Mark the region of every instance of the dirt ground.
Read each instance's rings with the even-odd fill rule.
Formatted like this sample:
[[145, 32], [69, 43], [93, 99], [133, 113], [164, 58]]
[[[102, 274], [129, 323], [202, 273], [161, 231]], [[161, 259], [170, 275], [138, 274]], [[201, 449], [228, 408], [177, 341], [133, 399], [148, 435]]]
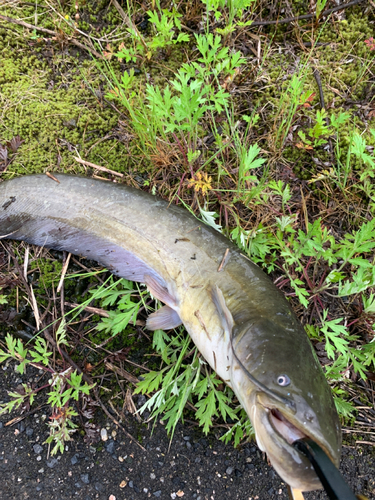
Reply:
[[[157, 424], [152, 434], [150, 427], [141, 428], [143, 450], [134, 443], [128, 441], [113, 425], [108, 431], [108, 440], [93, 446], [87, 445], [78, 433], [63, 455], [48, 458], [48, 446], [43, 443], [48, 436], [44, 421], [46, 417], [42, 410], [7, 428], [8, 417], [1, 417], [0, 430], [0, 469], [1, 473], [0, 496], [1, 500], [13, 500], [47, 498], [62, 500], [74, 499], [81, 500], [134, 500], [150, 498], [159, 498], [163, 500], [179, 498], [202, 500], [257, 500], [276, 499], [285, 500], [289, 498], [285, 484], [267, 463], [255, 443], [249, 443], [236, 451], [231, 444], [225, 445], [211, 434], [206, 438], [198, 431], [188, 425], [179, 425], [170, 448], [168, 438], [162, 425]], [[343, 446], [341, 472], [353, 490], [367, 495], [369, 499], [375, 498], [374, 459], [371, 447], [360, 452], [353, 447]], [[307, 500], [328, 498], [324, 492], [313, 492], [304, 495]], [[7, 384], [2, 376], [1, 385], [2, 394]], [[103, 427], [108, 423], [103, 420]], [[117, 434], [112, 437], [113, 430]]]
[[[187, 423], [178, 426], [171, 444], [162, 423], [153, 424], [139, 423], [134, 416], [128, 414], [123, 424], [127, 431], [137, 439], [132, 441], [99, 410], [95, 415], [95, 423], [107, 438], [90, 445], [85, 442], [82, 433], [76, 432], [62, 455], [49, 456], [48, 445], [44, 443], [48, 436], [46, 421], [50, 414], [48, 406], [41, 404], [34, 413], [20, 419], [13, 414], [0, 416], [0, 500], [44, 499], [49, 498], [56, 500], [135, 500], [148, 498], [210, 500], [248, 500], [289, 499], [287, 487], [267, 461], [254, 442], [247, 443], [236, 450], [232, 444], [225, 445], [220, 441], [217, 429], [205, 436], [197, 426]], [[370, 500], [375, 498], [374, 455], [372, 446], [359, 446], [343, 445], [341, 467], [342, 474], [355, 493], [363, 493]], [[14, 362], [2, 367], [0, 381], [0, 400], [7, 400], [6, 392], [27, 381], [34, 382], [41, 376], [37, 370], [27, 372], [27, 376], [20, 376], [14, 369]], [[328, 499], [324, 492], [315, 491], [304, 495], [307, 500]], [[144, 404], [144, 396], [134, 395], [133, 399], [137, 408]]]

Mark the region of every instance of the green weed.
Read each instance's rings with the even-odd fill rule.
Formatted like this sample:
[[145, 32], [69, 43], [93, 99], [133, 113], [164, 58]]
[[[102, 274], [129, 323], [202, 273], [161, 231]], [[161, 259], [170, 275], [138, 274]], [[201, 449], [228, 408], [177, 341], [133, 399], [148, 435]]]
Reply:
[[[20, 339], [14, 339], [9, 333], [6, 337], [6, 350], [0, 349], [0, 363], [7, 362], [12, 359], [17, 362], [16, 371], [22, 375], [26, 373], [27, 366], [32, 366], [46, 372], [50, 378], [47, 385], [36, 388], [32, 388], [29, 384], [23, 383], [22, 390], [15, 392], [9, 391], [7, 395], [11, 398], [8, 402], [0, 404], [0, 415], [9, 412], [26, 405], [32, 405], [38, 392], [50, 388], [48, 402], [52, 410], [51, 422], [48, 423], [50, 435], [45, 442], [49, 444], [54, 443], [51, 453], [53, 455], [64, 450], [65, 442], [71, 440], [71, 434], [75, 432], [77, 427], [72, 418], [78, 415], [71, 405], [73, 401], [77, 401], [81, 394], [87, 394], [94, 387], [82, 382], [82, 374], [79, 374], [70, 367], [60, 372], [52, 368], [51, 357], [53, 353], [49, 349], [45, 339], [38, 337], [32, 348], [27, 348]], [[61, 322], [56, 333], [56, 339], [57, 347], [67, 344], [64, 322]]]
[[136, 62], [138, 58], [149, 60], [153, 57], [158, 50], [167, 48], [169, 46], [189, 41], [189, 34], [179, 32], [176, 37], [176, 30], [181, 30], [181, 23], [179, 18], [183, 17], [175, 9], [171, 12], [165, 9], [159, 9], [158, 12], [149, 10], [147, 13], [149, 20], [153, 26], [153, 35], [149, 38], [144, 38], [137, 29], [131, 28], [127, 29], [131, 36], [131, 43], [127, 46], [122, 42], [117, 52], [109, 52], [110, 56], [114, 55], [120, 60], [125, 60], [127, 63], [132, 62]]
[[[153, 338], [153, 346], [160, 354], [166, 365], [162, 370], [148, 372], [137, 386], [135, 393], [149, 394], [154, 393], [148, 401], [141, 407], [140, 412], [151, 410], [153, 419], [160, 415], [166, 423], [166, 429], [172, 437], [179, 419], [183, 420], [183, 410], [188, 402], [195, 411], [195, 416], [207, 435], [215, 417], [221, 416], [225, 421], [227, 417], [237, 421], [237, 412], [232, 409], [231, 404], [233, 393], [227, 386], [223, 389], [221, 380], [208, 368], [206, 363], [192, 344], [190, 338], [182, 332], [175, 334], [171, 339], [165, 332], [155, 331]], [[245, 430], [243, 428], [241, 438]], [[241, 435], [239, 430], [237, 436]]]

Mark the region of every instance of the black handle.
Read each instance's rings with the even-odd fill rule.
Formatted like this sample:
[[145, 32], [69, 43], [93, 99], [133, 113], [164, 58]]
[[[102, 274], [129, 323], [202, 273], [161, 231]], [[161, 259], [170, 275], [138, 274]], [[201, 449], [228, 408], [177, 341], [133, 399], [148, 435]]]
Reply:
[[[319, 445], [308, 437], [294, 442], [293, 446], [299, 451], [307, 457], [313, 466], [322, 484], [331, 500], [357, 500], [357, 498], [346, 483], [342, 475]], [[363, 498], [366, 500], [363, 496], [358, 497]]]

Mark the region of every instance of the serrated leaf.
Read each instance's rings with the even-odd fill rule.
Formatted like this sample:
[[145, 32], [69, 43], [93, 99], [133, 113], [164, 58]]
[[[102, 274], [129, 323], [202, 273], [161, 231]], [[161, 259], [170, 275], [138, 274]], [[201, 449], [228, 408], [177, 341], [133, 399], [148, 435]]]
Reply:
[[219, 232], [222, 232], [222, 226], [216, 223], [216, 219], [218, 216], [217, 212], [211, 211], [207, 211], [199, 207], [200, 212], [203, 222]]
[[197, 410], [196, 415], [200, 425], [203, 426], [203, 433], [207, 434], [212, 424], [212, 418], [216, 413], [215, 395], [214, 391], [210, 391], [207, 396], [196, 403]]

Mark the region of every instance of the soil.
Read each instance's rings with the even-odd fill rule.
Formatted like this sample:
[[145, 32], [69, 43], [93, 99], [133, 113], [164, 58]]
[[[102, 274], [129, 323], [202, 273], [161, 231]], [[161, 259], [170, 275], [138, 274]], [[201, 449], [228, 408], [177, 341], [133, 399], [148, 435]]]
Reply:
[[[244, 500], [289, 499], [287, 487], [274, 470], [254, 442], [249, 442], [235, 450], [232, 444], [225, 445], [218, 439], [219, 433], [214, 430], [205, 437], [197, 426], [186, 423], [178, 425], [171, 444], [162, 422], [154, 424], [139, 423], [133, 415], [128, 414], [123, 424], [131, 435], [138, 438], [133, 441], [99, 411], [95, 414], [95, 425], [105, 434], [104, 438], [91, 445], [84, 441], [83, 435], [78, 431], [67, 445], [63, 454], [50, 455], [48, 445], [44, 443], [48, 436], [46, 422], [50, 413], [49, 408], [45, 405], [35, 412], [21, 419], [6, 415], [0, 416], [0, 469], [1, 473], [0, 500], [16, 500], [46, 498], [61, 500], [75, 499], [80, 500], [134, 500], [150, 498], [159, 498], [163, 500], [179, 498], [201, 500]], [[374, 455], [372, 446], [358, 448], [354, 445], [344, 445], [342, 451], [341, 472], [354, 492], [364, 494], [370, 499], [375, 499]], [[14, 363], [2, 367], [3, 375], [0, 379], [0, 400], [7, 400], [6, 392], [25, 382], [35, 381], [30, 375], [21, 377], [14, 370]], [[316, 491], [305, 494], [306, 500], [327, 499], [327, 493]], [[144, 395], [132, 397], [138, 408], [144, 403]], [[41, 375], [34, 369], [35, 379]]]
[[[169, 440], [162, 425], [156, 425], [153, 432], [148, 427], [142, 431], [144, 451], [121, 435], [121, 431], [117, 431], [116, 438], [112, 438], [109, 430], [109, 439], [98, 446], [88, 446], [78, 434], [63, 454], [56, 457], [48, 457], [48, 446], [43, 444], [47, 436], [42, 413], [37, 413], [12, 427], [3, 427], [6, 419], [2, 418], [0, 433], [0, 467], [2, 480], [0, 488], [0, 499], [7, 500], [50, 498], [62, 500], [74, 499], [131, 500], [151, 498], [169, 499], [178, 498], [205, 500], [255, 500], [276, 499], [285, 500], [289, 498], [286, 485], [266, 462], [256, 445], [250, 442], [237, 451], [231, 445], [225, 445], [213, 436], [205, 437], [187, 425], [179, 425], [169, 450]], [[343, 447], [341, 471], [354, 492], [361, 492], [374, 499], [375, 491], [373, 457], [372, 453], [361, 452], [351, 447]], [[312, 492], [305, 495], [306, 500], [329, 498], [322, 492]]]

